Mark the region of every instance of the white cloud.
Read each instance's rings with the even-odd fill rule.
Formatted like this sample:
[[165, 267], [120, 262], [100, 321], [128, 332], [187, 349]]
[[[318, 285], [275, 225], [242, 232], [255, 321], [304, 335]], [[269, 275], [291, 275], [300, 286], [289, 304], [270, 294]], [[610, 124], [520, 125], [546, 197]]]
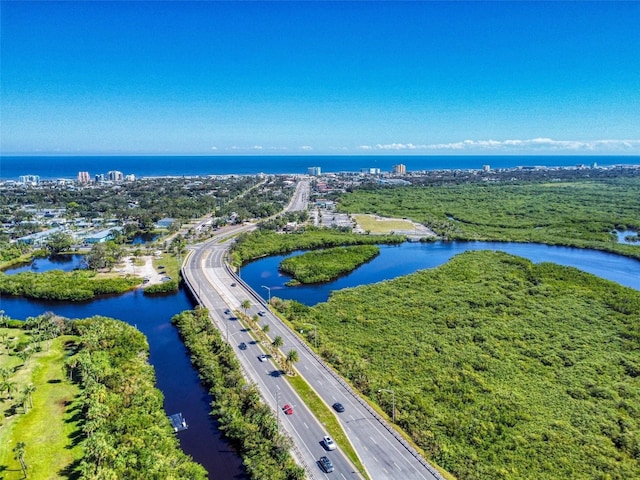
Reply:
[[509, 139], [500, 141], [491, 139], [487, 140], [466, 140], [448, 143], [426, 144], [401, 143], [379, 144], [374, 146], [366, 145], [359, 146], [359, 150], [400, 151], [408, 150], [443, 151], [467, 151], [524, 152], [582, 152], [589, 153], [593, 152], [630, 153], [640, 153], [640, 139], [632, 140], [609, 140], [611, 139], [586, 141], [566, 140], [556, 140], [549, 138], [535, 138], [531, 139]]
[[260, 145], [255, 145], [251, 148], [253, 148], [253, 150], [261, 150], [264, 148]]
[[211, 150], [217, 150], [219, 149], [215, 146], [213, 146], [212, 145]]
[[300, 149], [305, 151], [309, 151], [313, 150], [313, 147], [306, 145], [302, 146], [301, 145]]

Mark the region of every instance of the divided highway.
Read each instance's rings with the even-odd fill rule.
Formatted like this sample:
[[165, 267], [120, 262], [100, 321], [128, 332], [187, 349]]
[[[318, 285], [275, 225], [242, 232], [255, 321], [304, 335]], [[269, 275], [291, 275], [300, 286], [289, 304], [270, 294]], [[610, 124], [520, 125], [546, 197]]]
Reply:
[[[264, 398], [277, 412], [280, 424], [294, 441], [297, 457], [307, 471], [308, 478], [362, 478], [340, 449], [327, 452], [321, 443], [322, 437], [327, 434], [270, 360], [260, 361], [259, 356], [265, 353], [234, 317], [232, 311], [241, 309], [241, 303], [248, 299], [253, 306], [247, 313], [252, 316], [264, 310], [263, 322], [270, 324], [270, 337], [281, 336], [285, 344], [280, 348], [284, 353], [294, 348], [300, 356], [295, 366], [298, 371], [329, 407], [337, 401], [344, 405], [345, 411], [336, 415], [371, 479], [415, 479], [442, 480], [440, 474], [429, 464], [383, 419], [374, 411], [293, 332], [276, 316], [269, 311], [264, 300], [227, 267], [225, 260], [232, 237], [240, 232], [250, 230], [253, 225], [228, 227], [220, 230], [214, 240], [195, 246], [182, 267], [183, 278], [200, 304], [208, 309], [212, 319], [236, 352], [247, 377], [259, 386]], [[324, 473], [317, 462], [323, 454], [331, 459], [336, 469], [331, 473]], [[308, 190], [299, 188], [288, 209], [293, 210], [307, 194]], [[293, 415], [286, 415], [281, 408], [287, 403], [293, 407]], [[240, 349], [239, 345], [244, 342], [248, 348]]]

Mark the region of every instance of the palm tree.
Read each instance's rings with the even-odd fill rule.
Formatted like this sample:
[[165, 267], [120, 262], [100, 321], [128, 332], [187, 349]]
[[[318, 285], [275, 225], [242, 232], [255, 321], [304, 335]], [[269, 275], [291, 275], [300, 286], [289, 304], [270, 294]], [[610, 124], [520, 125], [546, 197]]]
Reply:
[[251, 307], [251, 302], [247, 299], [248, 300], [244, 300], [241, 304], [241, 308], [245, 311], [245, 316], [247, 312]]
[[270, 329], [270, 326], [267, 324], [265, 324], [262, 329], [264, 333], [268, 333]]
[[23, 389], [22, 393], [27, 397], [29, 402], [30, 408], [33, 408], [32, 393], [36, 391], [36, 387], [31, 383], [26, 386]]
[[8, 380], [5, 380], [2, 384], [0, 390], [1, 391], [5, 391], [6, 389], [9, 400], [13, 399], [12, 398], [11, 393], [16, 390], [15, 389], [15, 383]]
[[276, 349], [280, 348], [283, 344], [283, 340], [281, 336], [276, 336], [272, 342], [272, 346], [275, 350]]
[[7, 380], [11, 375], [11, 369], [6, 367], [0, 367], [0, 382], [3, 382]]
[[28, 467], [25, 460], [24, 460], [26, 445], [24, 442], [18, 442], [14, 448], [13, 451], [15, 454], [14, 458], [20, 462], [22, 468], [23, 474], [26, 479], [27, 476], [27, 469]]
[[293, 364], [299, 361], [299, 356], [296, 350], [290, 350], [286, 355], [286, 363], [288, 370], [289, 374], [293, 374]]

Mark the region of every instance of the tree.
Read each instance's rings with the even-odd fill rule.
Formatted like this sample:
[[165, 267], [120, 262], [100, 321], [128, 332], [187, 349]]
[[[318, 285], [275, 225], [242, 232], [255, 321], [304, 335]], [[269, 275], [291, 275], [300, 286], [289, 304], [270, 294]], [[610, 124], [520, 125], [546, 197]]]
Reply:
[[57, 255], [63, 251], [67, 251], [72, 247], [73, 243], [73, 237], [70, 235], [63, 232], [57, 232], [48, 236], [45, 245], [50, 254], [54, 256]]
[[288, 373], [293, 374], [293, 364], [299, 361], [299, 356], [296, 350], [290, 350], [286, 355], [286, 363], [288, 371]]
[[272, 346], [275, 350], [276, 349], [280, 348], [283, 344], [283, 340], [281, 336], [276, 336], [272, 342]]
[[12, 451], [15, 453], [14, 458], [20, 462], [24, 477], [27, 478], [27, 471], [28, 467], [24, 458], [25, 456], [26, 444], [23, 442], [18, 442]]
[[265, 333], [268, 333], [270, 329], [270, 326], [267, 324], [266, 324], [262, 327], [262, 331]]
[[15, 391], [15, 383], [10, 381], [11, 380], [5, 380], [1, 385], [0, 391], [7, 391], [7, 395], [10, 401], [12, 398], [11, 394]]
[[241, 308], [245, 311], [245, 316], [247, 312], [251, 307], [251, 302], [247, 299], [248, 300], [244, 300], [241, 304]]
[[26, 399], [28, 399], [30, 408], [33, 408], [33, 404], [32, 395], [36, 390], [36, 387], [31, 383], [26, 386], [23, 389], [22, 393], [25, 395]]

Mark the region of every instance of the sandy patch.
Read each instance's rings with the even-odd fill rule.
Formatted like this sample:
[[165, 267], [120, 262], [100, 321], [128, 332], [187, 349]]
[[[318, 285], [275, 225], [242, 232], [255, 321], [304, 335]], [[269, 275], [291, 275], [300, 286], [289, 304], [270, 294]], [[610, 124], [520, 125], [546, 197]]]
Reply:
[[156, 271], [153, 265], [153, 256], [144, 256], [142, 257], [138, 257], [138, 260], [143, 258], [145, 262], [142, 266], [134, 264], [134, 257], [126, 257], [123, 259], [124, 265], [120, 270], [122, 273], [135, 275], [149, 280], [143, 285], [145, 286], [162, 283], [162, 278], [166, 276], [166, 273], [162, 274]]

